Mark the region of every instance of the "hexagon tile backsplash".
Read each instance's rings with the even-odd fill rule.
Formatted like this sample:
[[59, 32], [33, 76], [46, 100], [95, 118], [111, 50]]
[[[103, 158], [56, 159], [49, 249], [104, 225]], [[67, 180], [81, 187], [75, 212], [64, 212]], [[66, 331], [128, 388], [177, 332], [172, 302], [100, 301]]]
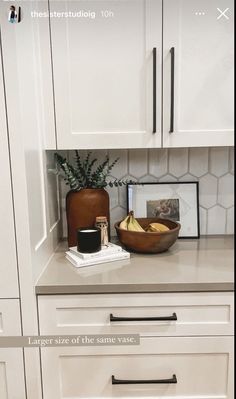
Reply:
[[[119, 156], [119, 161], [114, 168], [111, 175], [116, 178], [129, 178], [135, 181], [146, 182], [199, 181], [200, 227], [200, 235], [223, 234], [233, 234], [234, 224], [234, 148], [230, 147], [212, 147], [210, 148], [189, 148], [163, 149], [113, 150], [97, 150], [92, 153], [99, 159], [103, 159], [105, 154], [109, 154], [111, 161]], [[113, 226], [116, 221], [122, 219], [126, 214], [126, 190], [124, 186], [123, 188], [109, 188], [111, 217], [111, 225], [112, 229], [111, 233], [115, 235]], [[65, 199], [67, 188], [63, 183], [61, 191], [62, 195], [63, 227], [63, 235], [66, 236]], [[68, 155], [73, 157], [73, 152], [69, 150]]]

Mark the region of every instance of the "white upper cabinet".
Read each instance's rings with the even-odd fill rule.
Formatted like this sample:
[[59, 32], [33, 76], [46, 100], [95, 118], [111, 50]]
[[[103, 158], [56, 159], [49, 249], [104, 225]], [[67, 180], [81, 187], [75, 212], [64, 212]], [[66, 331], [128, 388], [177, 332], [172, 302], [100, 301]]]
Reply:
[[17, 268], [16, 251], [15, 238], [14, 221], [12, 197], [11, 176], [10, 170], [9, 153], [7, 133], [7, 126], [5, 105], [1, 54], [0, 55], [0, 157], [2, 165], [1, 170], [0, 201], [0, 254], [1, 258], [0, 263], [0, 298], [16, 298], [19, 296], [18, 287]]
[[66, 1], [56, 1], [50, 0], [52, 50], [57, 133], [57, 149], [82, 148], [130, 148], [161, 147], [161, 67], [162, 45], [162, 1], [158, 0]]
[[51, 23], [51, 35], [58, 149], [83, 148], [128, 148], [210, 146], [224, 146], [233, 145], [233, 0], [163, 0], [120, 0], [56, 1], [50, 0]]
[[[21, 5], [21, 22], [14, 24], [8, 23], [9, 2], [0, 2], [0, 18], [6, 98], [8, 121], [9, 140], [11, 149], [12, 177], [14, 189], [15, 220], [19, 265], [19, 275], [22, 276], [27, 266], [32, 274], [35, 281], [57, 244], [60, 218], [59, 209], [59, 198], [57, 178], [46, 170], [54, 167], [53, 154], [45, 154], [43, 141], [47, 138], [49, 144], [55, 148], [54, 132], [54, 116], [52, 87], [50, 61], [50, 48], [48, 19], [39, 15], [47, 15], [47, 1], [35, 1], [15, 2], [16, 10]], [[4, 252], [7, 261], [12, 256], [13, 250], [9, 240], [9, 245], [5, 245]], [[31, 276], [28, 271], [25, 278], [20, 277], [22, 286], [26, 277], [30, 282]], [[6, 204], [10, 206], [10, 200], [6, 200]], [[9, 185], [11, 180], [7, 179]]]
[[218, 146], [233, 145], [233, 8], [234, 4], [233, 0], [164, 0], [163, 48], [163, 147], [208, 146]]

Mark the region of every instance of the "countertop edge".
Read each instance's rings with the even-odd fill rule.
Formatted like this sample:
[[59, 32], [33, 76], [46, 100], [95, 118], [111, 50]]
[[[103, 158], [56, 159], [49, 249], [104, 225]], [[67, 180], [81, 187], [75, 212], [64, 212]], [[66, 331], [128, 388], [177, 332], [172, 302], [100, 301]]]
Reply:
[[43, 286], [36, 286], [35, 291], [36, 295], [57, 295], [68, 294], [66, 295], [75, 294], [106, 294], [110, 293], [114, 294], [127, 293], [149, 293], [192, 292], [205, 292], [234, 291], [234, 283], [232, 282], [216, 283], [218, 282], [211, 283], [177, 283], [149, 284], [129, 284], [111, 285], [113, 284], [105, 285], [76, 285], [78, 286], [69, 285], [53, 286], [55, 285]]

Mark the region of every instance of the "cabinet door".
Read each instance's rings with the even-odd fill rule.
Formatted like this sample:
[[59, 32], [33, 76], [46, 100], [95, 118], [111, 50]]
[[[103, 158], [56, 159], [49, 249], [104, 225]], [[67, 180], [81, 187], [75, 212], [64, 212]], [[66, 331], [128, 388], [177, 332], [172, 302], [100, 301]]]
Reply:
[[[23, 350], [19, 348], [4, 348], [0, 347], [0, 399], [21, 399], [25, 398], [24, 370], [23, 357]], [[19, 300], [15, 299], [0, 299], [0, 336], [16, 336], [21, 335], [20, 314], [20, 309]]]
[[[50, 1], [52, 48], [57, 134], [58, 149], [81, 148], [137, 148], [161, 146], [161, 89], [162, 17], [161, 0], [130, 0], [90, 1]], [[154, 52], [152, 48], [156, 48], [156, 68], [154, 64]], [[156, 129], [152, 128], [156, 121]]]
[[1, 53], [0, 56], [0, 157], [2, 166], [1, 171], [0, 198], [0, 254], [1, 258], [0, 265], [0, 298], [13, 297], [19, 297], [18, 286], [16, 253], [15, 239], [14, 222], [13, 210], [12, 195], [11, 178], [9, 158], [9, 153], [7, 133], [6, 111], [5, 107], [4, 92], [2, 66]]
[[164, 132], [163, 143], [164, 147], [209, 146], [218, 146], [233, 145], [233, 4], [233, 0], [183, 0], [164, 0], [163, 46], [164, 102], [163, 106], [164, 118]]
[[0, 348], [0, 399], [21, 399], [25, 398], [24, 373], [23, 356], [22, 349], [14, 348], [15, 349], [4, 348]]
[[0, 302], [0, 337], [3, 336], [14, 336], [21, 335], [20, 307], [19, 300], [20, 299], [1, 299]]
[[[95, 398], [127, 398], [172, 399], [176, 398], [215, 399], [233, 399], [233, 368], [232, 355], [233, 339], [229, 337], [204, 337], [200, 338], [194, 337], [165, 338], [159, 337], [157, 338], [141, 338], [140, 345], [127, 347], [115, 346], [70, 347], [62, 348], [42, 348], [42, 372], [44, 399], [64, 399], [72, 398], [76, 399]], [[149, 381], [149, 383], [140, 383], [112, 384], [112, 374], [116, 379], [130, 381], [136, 380]], [[167, 381], [162, 383], [158, 381], [150, 384], [150, 380], [161, 380], [171, 379], [172, 383]], [[174, 384], [173, 375], [177, 376]]]

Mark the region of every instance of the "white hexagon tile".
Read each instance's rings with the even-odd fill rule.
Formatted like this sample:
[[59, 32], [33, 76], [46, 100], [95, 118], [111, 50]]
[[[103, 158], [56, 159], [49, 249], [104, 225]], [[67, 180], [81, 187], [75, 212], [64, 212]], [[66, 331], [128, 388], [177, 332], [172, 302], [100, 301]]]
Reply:
[[226, 210], [227, 214], [226, 219], [226, 234], [232, 234], [234, 231], [234, 207], [232, 207]]
[[227, 174], [219, 178], [218, 185], [218, 200], [217, 202], [225, 208], [228, 208], [234, 205], [234, 178], [232, 174], [228, 173]]
[[206, 235], [207, 233], [207, 210], [200, 206], [199, 208], [200, 224], [200, 235]]
[[208, 172], [208, 148], [191, 148], [189, 152], [189, 172], [193, 175], [197, 177], [201, 177], [202, 176]]
[[157, 178], [159, 178], [162, 176], [167, 174], [168, 170], [168, 150], [166, 149], [153, 149], [149, 150], [149, 173]]
[[118, 161], [113, 168], [111, 172], [111, 175], [119, 179], [120, 179], [126, 175], [127, 174], [128, 166], [128, 150], [109, 150], [108, 156], [109, 154], [110, 163], [111, 163], [116, 159], [118, 158]]
[[107, 187], [106, 189], [109, 195], [110, 205], [110, 210], [112, 211], [115, 207], [119, 206], [119, 200], [118, 191], [118, 187]]
[[[142, 182], [148, 182], [199, 181], [199, 195], [200, 235], [213, 234], [233, 234], [234, 230], [233, 216], [234, 214], [234, 187], [233, 180], [234, 149], [227, 147], [214, 147], [210, 148], [184, 148], [168, 149], [108, 150], [97, 150], [93, 152], [100, 161], [108, 152], [111, 162], [118, 156], [119, 160], [112, 171], [112, 177], [120, 179], [130, 179]], [[126, 214], [126, 189], [124, 187], [117, 189], [109, 189], [111, 208], [111, 226]], [[62, 214], [65, 210], [65, 198], [66, 192], [64, 184], [61, 193]], [[66, 227], [64, 222], [63, 231], [63, 235], [66, 236]], [[68, 151], [69, 156], [74, 152]], [[83, 150], [83, 156], [87, 153]], [[114, 228], [112, 228], [112, 234], [114, 234]]]
[[181, 182], [191, 182], [198, 181], [198, 178], [197, 177], [192, 175], [193, 174], [187, 173], [185, 175], [181, 176]]
[[176, 176], [177, 178], [182, 176], [188, 172], [188, 149], [186, 148], [179, 148], [177, 149], [173, 149], [169, 150], [169, 173], [172, 175]]
[[129, 168], [128, 172], [132, 175], [137, 178], [140, 178], [146, 175], [148, 170], [148, 150], [142, 150], [137, 149], [139, 150], [130, 150], [129, 153]]
[[199, 197], [200, 205], [207, 209], [213, 207], [217, 202], [217, 178], [208, 173], [200, 179], [199, 186]]
[[223, 175], [228, 172], [229, 166], [228, 161], [229, 163], [229, 148], [225, 147], [218, 147], [214, 148], [210, 148], [210, 172], [214, 175], [218, 177], [219, 177]]
[[119, 206], [123, 207], [125, 210], [127, 207], [126, 192], [127, 188], [126, 186], [122, 186], [118, 188], [118, 194]]
[[224, 234], [226, 230], [226, 210], [217, 204], [216, 206], [215, 206], [208, 210], [208, 215], [207, 230], [207, 234]]
[[158, 182], [158, 178], [153, 176], [154, 175], [148, 175], [148, 174], [144, 176], [139, 179], [139, 182], [144, 183], [154, 182]]
[[234, 173], [234, 147], [231, 147], [229, 150], [229, 171], [232, 173]]
[[167, 174], [163, 176], [157, 181], [162, 182], [174, 182], [178, 181], [177, 177], [174, 176], [169, 174]]
[[[126, 185], [122, 185], [122, 186], [118, 188], [119, 204], [119, 205], [125, 209], [127, 209], [127, 187]], [[122, 180], [127, 181], [136, 182], [137, 180], [134, 176], [130, 175], [125, 175], [122, 179]]]
[[116, 235], [116, 232], [114, 226], [115, 222], [120, 221], [126, 216], [126, 209], [125, 209], [121, 207], [117, 207], [115, 208], [114, 208], [112, 213], [111, 214], [110, 223], [110, 227], [111, 235], [114, 236]]

